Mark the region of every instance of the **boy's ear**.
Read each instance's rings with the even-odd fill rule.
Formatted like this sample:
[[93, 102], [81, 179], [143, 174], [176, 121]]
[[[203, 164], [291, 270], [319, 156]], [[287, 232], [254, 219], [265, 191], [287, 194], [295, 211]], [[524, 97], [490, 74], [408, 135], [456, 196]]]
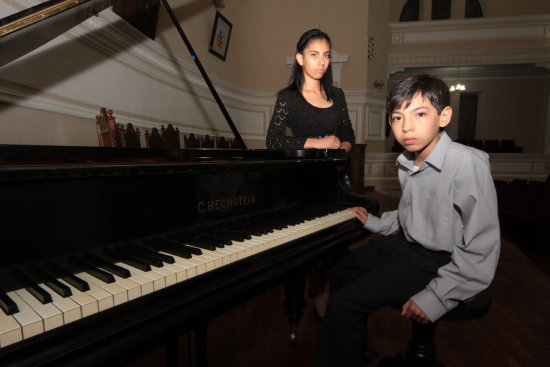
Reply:
[[297, 53], [296, 55], [296, 59], [299, 65], [302, 66], [303, 66], [303, 54]]
[[441, 128], [445, 127], [450, 123], [452, 115], [452, 109], [450, 106], [446, 106], [442, 111], [439, 118], [440, 118], [439, 123], [439, 127], [441, 127]]

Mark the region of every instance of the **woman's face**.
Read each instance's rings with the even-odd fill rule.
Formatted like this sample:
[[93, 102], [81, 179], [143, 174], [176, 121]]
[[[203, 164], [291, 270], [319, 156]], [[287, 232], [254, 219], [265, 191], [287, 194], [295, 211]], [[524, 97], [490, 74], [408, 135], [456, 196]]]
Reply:
[[303, 54], [296, 54], [296, 60], [302, 67], [306, 81], [309, 79], [320, 80], [327, 70], [330, 63], [330, 45], [328, 41], [316, 39], [318, 40], [311, 40], [304, 50]]

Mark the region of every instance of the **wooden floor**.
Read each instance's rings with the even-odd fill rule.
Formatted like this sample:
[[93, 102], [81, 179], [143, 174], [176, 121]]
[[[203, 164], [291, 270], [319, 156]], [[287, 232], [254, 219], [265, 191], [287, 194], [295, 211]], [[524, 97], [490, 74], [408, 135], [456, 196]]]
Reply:
[[[550, 366], [550, 269], [550, 258], [545, 245], [536, 247], [517, 238], [512, 242], [503, 238], [499, 266], [491, 288], [493, 303], [488, 315], [478, 320], [467, 322], [441, 322], [435, 332], [439, 358], [446, 367], [473, 367], [477, 366], [520, 367]], [[289, 328], [282, 304], [284, 296], [282, 286], [277, 286], [228, 311], [209, 323], [208, 333], [209, 367], [301, 367], [312, 366], [321, 322], [313, 312], [310, 298], [300, 324], [298, 339], [293, 343], [289, 342]], [[369, 319], [369, 342], [380, 355], [394, 355], [406, 347], [410, 331], [409, 321], [403, 319], [395, 309], [384, 309], [376, 312]], [[164, 354], [161, 348], [130, 363], [125, 367], [164, 366]], [[180, 366], [193, 366], [193, 338], [185, 334], [180, 340]], [[391, 209], [396, 203], [396, 199], [373, 193], [380, 201], [383, 210]]]

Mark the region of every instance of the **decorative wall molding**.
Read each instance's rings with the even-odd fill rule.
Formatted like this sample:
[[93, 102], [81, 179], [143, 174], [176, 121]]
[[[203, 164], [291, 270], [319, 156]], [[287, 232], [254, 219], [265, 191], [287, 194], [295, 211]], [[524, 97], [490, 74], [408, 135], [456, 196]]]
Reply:
[[[491, 170], [493, 179], [497, 180], [510, 181], [514, 179], [522, 179], [538, 181], [545, 181], [550, 172], [550, 154], [506, 153], [491, 153], [490, 158]], [[364, 178], [365, 186], [373, 186], [378, 190], [382, 192], [390, 192], [400, 191], [399, 182], [397, 176], [397, 171], [396, 160], [399, 153], [365, 153], [365, 163]]]
[[[390, 75], [401, 67], [421, 66], [460, 65], [504, 64], [515, 63], [544, 63], [550, 59], [550, 47], [548, 43], [550, 36], [550, 14], [530, 16], [460, 19], [433, 21], [390, 23], [391, 43], [391, 49], [388, 58], [388, 66]], [[445, 50], [435, 45], [452, 45], [452, 43], [461, 43], [461, 50]], [[491, 47], [474, 47], [482, 43], [489, 43]], [[414, 52], [409, 50], [411, 45], [417, 45]]]
[[[0, 101], [17, 106], [82, 118], [94, 119], [100, 107], [114, 108], [119, 123], [132, 122], [136, 127], [145, 128], [157, 127], [162, 124], [171, 123], [182, 131], [232, 137], [233, 133], [224, 119], [211, 93], [195, 65], [174, 56], [158, 44], [145, 37], [107, 8], [96, 17], [90, 18], [28, 56], [0, 69]], [[250, 139], [264, 139], [271, 114], [270, 107], [275, 101], [275, 94], [251, 92], [234, 86], [210, 76], [212, 82], [243, 137]], [[22, 75], [26, 74], [25, 70], [40, 64], [42, 55], [51, 58], [59, 51], [55, 47], [70, 50], [77, 48], [84, 50], [85, 54], [91, 52], [94, 58], [89, 67], [78, 70], [78, 75], [70, 74], [52, 85], [24, 78], [13, 77], [13, 70]], [[136, 79], [145, 80], [144, 90], [150, 89], [158, 92], [147, 95], [147, 101], [140, 100], [143, 94], [124, 84], [134, 85]], [[106, 86], [98, 87], [98, 83], [107, 80]], [[70, 89], [76, 89], [79, 93], [70, 93]], [[96, 69], [94, 76], [88, 69]], [[120, 79], [123, 83], [112, 82]], [[168, 95], [174, 102], [167, 100]], [[64, 57], [59, 54], [59, 61]], [[144, 109], [142, 104], [149, 104]], [[137, 102], [139, 108], [134, 108]]]

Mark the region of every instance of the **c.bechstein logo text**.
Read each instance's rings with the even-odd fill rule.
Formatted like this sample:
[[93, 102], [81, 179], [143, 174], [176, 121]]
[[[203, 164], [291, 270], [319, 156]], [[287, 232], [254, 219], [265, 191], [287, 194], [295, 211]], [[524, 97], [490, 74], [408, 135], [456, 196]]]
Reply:
[[245, 195], [241, 196], [210, 200], [208, 201], [202, 201], [198, 203], [197, 208], [199, 212], [215, 211], [242, 206], [250, 205], [255, 203], [255, 195]]

